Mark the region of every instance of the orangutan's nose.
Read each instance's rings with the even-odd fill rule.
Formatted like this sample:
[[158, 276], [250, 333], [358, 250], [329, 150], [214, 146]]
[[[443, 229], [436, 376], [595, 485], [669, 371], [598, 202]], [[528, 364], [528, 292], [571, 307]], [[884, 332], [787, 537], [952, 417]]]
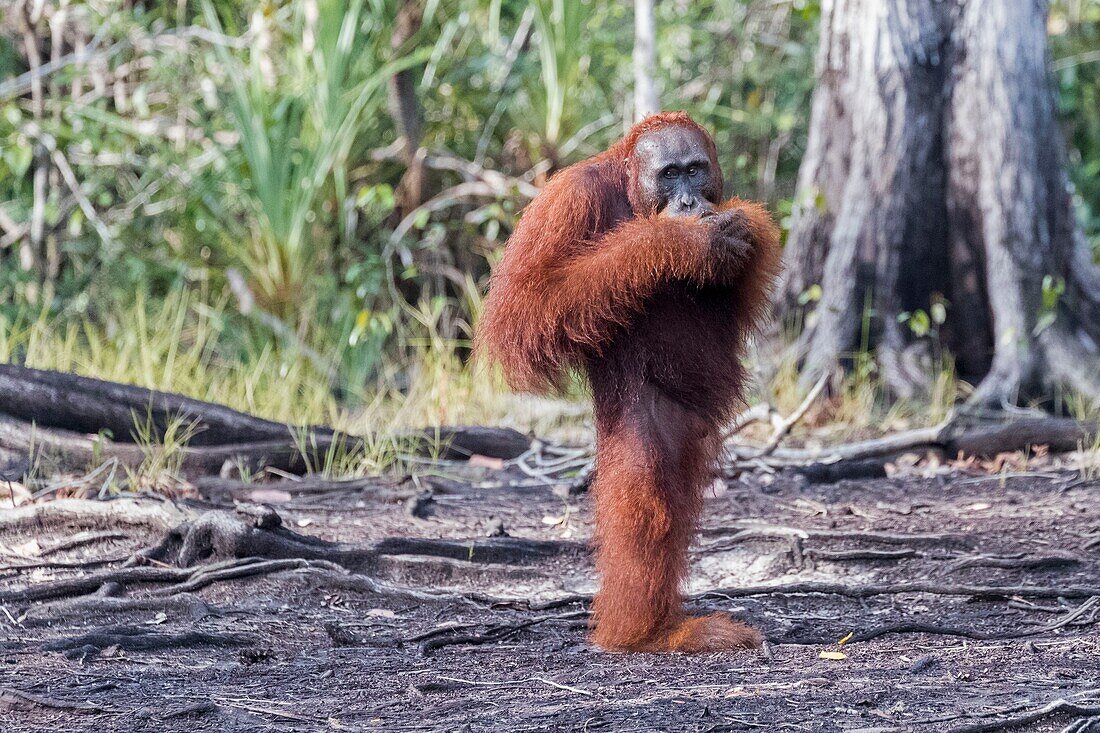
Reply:
[[687, 194], [683, 194], [672, 198], [665, 212], [667, 216], [699, 216], [702, 208], [699, 199], [695, 196]]

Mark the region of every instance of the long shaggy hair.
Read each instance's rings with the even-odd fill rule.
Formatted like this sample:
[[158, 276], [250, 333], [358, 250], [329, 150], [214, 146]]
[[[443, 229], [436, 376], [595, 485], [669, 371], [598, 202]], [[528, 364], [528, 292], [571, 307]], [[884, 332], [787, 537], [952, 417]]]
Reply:
[[745, 341], [760, 325], [781, 264], [778, 229], [762, 205], [733, 198], [717, 208], [742, 210], [751, 247], [748, 257], [730, 261], [714, 253], [709, 226], [701, 219], [669, 218], [637, 210], [635, 146], [642, 135], [674, 125], [704, 134], [715, 175], [721, 176], [713, 139], [685, 113], [675, 112], [649, 116], [605, 152], [558, 172], [523, 213], [492, 279], [477, 337], [477, 352], [500, 363], [507, 381], [515, 390], [543, 392], [562, 387], [571, 368], [584, 372], [591, 387], [597, 432], [596, 507], [596, 559], [603, 583], [594, 603], [592, 639], [602, 647], [619, 650], [696, 651], [750, 647], [760, 643], [757, 632], [721, 614], [692, 619], [683, 612], [680, 588], [687, 569], [687, 552], [720, 443], [721, 426], [741, 403], [746, 374], [741, 362]]

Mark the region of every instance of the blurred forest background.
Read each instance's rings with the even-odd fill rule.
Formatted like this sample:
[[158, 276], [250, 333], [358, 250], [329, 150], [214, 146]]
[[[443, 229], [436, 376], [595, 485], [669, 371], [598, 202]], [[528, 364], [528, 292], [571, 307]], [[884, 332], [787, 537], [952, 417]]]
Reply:
[[[595, 153], [622, 135], [634, 115], [634, 12], [631, 4], [590, 0], [299, 0], [279, 3], [236, 0], [5, 0], [0, 14], [0, 359], [185, 393], [283, 421], [332, 424], [361, 433], [399, 424], [502, 423], [545, 429], [538, 401], [510, 399], [490, 371], [469, 367], [469, 341], [486, 278], [523, 205], [552, 171]], [[662, 108], [686, 110], [715, 134], [730, 193], [766, 201], [789, 228], [800, 161], [806, 152], [821, 4], [816, 0], [666, 0], [655, 4], [655, 84]], [[1100, 4], [1090, 0], [1053, 1], [1047, 24], [1050, 61], [1078, 220], [1095, 253], [1100, 250]], [[906, 421], [933, 424], [966, 388], [954, 378], [951, 353], [936, 347], [934, 388], [913, 405], [888, 400], [873, 365], [860, 361], [823, 419], [878, 429]], [[794, 406], [805, 393], [790, 362], [777, 357], [758, 380], [773, 402]], [[934, 303], [927, 311], [906, 313], [906, 325], [917, 338], [934, 343], [941, 320]], [[805, 304], [821, 294], [810, 285], [801, 295]]]

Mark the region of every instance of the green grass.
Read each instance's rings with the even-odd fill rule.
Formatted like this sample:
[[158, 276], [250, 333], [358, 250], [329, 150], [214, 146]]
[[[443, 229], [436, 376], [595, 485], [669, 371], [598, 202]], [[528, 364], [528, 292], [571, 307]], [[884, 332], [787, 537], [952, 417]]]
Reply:
[[[352, 455], [315, 456], [317, 465], [370, 468], [382, 462], [381, 456], [391, 451], [380, 438], [400, 428], [463, 424], [503, 424], [545, 435], [576, 424], [588, 413], [578, 401], [522, 397], [508, 394], [496, 370], [460, 358], [469, 341], [442, 338], [435, 320], [423, 312], [403, 339], [409, 359], [383, 363], [380, 378], [359, 387], [353, 408], [341, 403], [334, 394], [324, 366], [298, 349], [278, 346], [266, 333], [244, 334], [245, 324], [229, 310], [227, 298], [207, 298], [205, 293], [177, 291], [154, 303], [139, 296], [132, 304], [96, 318], [68, 318], [25, 309], [0, 317], [0, 362], [12, 362], [184, 394], [289, 424], [325, 424], [369, 440]], [[339, 358], [339, 343], [322, 333], [309, 339], [308, 346], [335, 365]]]
[[[578, 386], [566, 400], [509, 394], [495, 368], [462, 359], [470, 342], [442, 337], [437, 316], [426, 308], [410, 313], [412, 325], [402, 339], [411, 358], [384, 363], [380, 377], [360, 389], [356, 407], [346, 407], [334, 396], [325, 367], [297, 349], [277, 346], [267, 335], [248, 336], [228, 309], [227, 299], [208, 298], [203, 292], [175, 291], [158, 303], [141, 298], [109, 317], [71, 319], [23, 310], [13, 316], [0, 315], [0, 361], [71, 372], [195, 397], [289, 424], [326, 424], [355, 435], [376, 435], [399, 428], [462, 424], [504, 424], [543, 435], [569, 433], [587, 418], [584, 393]], [[839, 396], [824, 402], [808, 415], [807, 425], [833, 424], [860, 433], [880, 425], [932, 425], [942, 420], [960, 389], [948, 364], [937, 371], [931, 401], [887, 404], [880, 385], [866, 373], [850, 376]], [[781, 412], [792, 410], [802, 398], [794, 363], [783, 362], [764, 390]], [[336, 362], [339, 346], [321, 336], [307, 344], [324, 357]]]
[[[327, 424], [354, 438], [322, 451], [309, 446], [303, 433], [300, 448], [311, 470], [329, 476], [366, 475], [400, 467], [405, 448], [392, 435], [401, 429], [453, 425], [507, 425], [554, 441], [589, 442], [592, 437], [587, 399], [579, 386], [565, 399], [511, 394], [495, 369], [465, 360], [469, 341], [443, 337], [439, 309], [411, 309], [399, 338], [407, 359], [384, 361], [379, 376], [343, 404], [333, 393], [327, 366], [339, 361], [340, 346], [331, 336], [315, 335], [306, 341], [313, 355], [279, 344], [266, 332], [249, 333], [248, 324], [228, 308], [228, 298], [209, 297], [206, 292], [176, 291], [156, 303], [143, 298], [92, 319], [49, 315], [24, 309], [0, 316], [0, 361], [69, 372], [191, 396], [292, 425]], [[932, 374], [932, 395], [922, 401], [889, 401], [872, 370], [855, 370], [833, 397], [820, 399], [792, 431], [791, 444], [807, 440], [832, 443], [940, 423], [966, 389], [947, 361]], [[166, 441], [152, 442], [137, 415], [133, 437], [147, 455], [145, 463], [126, 477], [129, 485], [156, 489], [179, 468], [180, 450], [189, 442], [189, 425], [175, 425]], [[783, 361], [752, 400], [768, 399], [782, 414], [789, 414], [803, 398], [794, 362]], [[738, 439], [766, 440], [771, 427], [761, 424], [745, 431]], [[1095, 417], [1097, 411], [1079, 400], [1070, 402], [1071, 411], [1079, 418]], [[1100, 445], [1082, 446], [1082, 454], [1095, 455]], [[478, 302], [467, 303], [469, 312], [478, 312]]]
[[0, 361], [21, 363], [31, 367], [58, 370], [165, 391], [171, 391], [223, 404], [281, 422], [331, 422], [340, 414], [325, 377], [305, 356], [278, 349], [273, 345], [243, 347], [232, 332], [234, 321], [228, 317], [224, 303], [208, 305], [197, 294], [178, 290], [160, 302], [150, 303], [140, 296], [132, 306], [96, 318], [69, 318], [23, 309], [14, 315], [0, 315]]

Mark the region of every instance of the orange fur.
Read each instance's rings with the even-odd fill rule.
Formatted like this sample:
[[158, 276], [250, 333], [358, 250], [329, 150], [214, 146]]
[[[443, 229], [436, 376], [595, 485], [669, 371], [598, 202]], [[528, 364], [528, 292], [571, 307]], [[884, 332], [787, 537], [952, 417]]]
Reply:
[[[702, 493], [720, 449], [720, 427], [740, 403], [746, 375], [740, 359], [745, 341], [761, 322], [779, 267], [779, 231], [763, 206], [734, 198], [718, 209], [741, 209], [746, 219], [749, 256], [734, 260], [715, 250], [706, 219], [665, 218], [633, 208], [634, 145], [642, 134], [673, 124], [703, 130], [682, 112], [647, 117], [607, 151], [557, 173], [525, 211], [492, 278], [477, 339], [478, 352], [501, 363], [509, 383], [517, 390], [544, 391], [562, 386], [569, 369], [583, 370], [592, 390], [597, 431], [596, 510], [596, 558], [603, 585], [594, 602], [592, 639], [602, 647], [615, 650], [692, 652], [748, 648], [760, 644], [757, 632], [720, 614], [693, 619], [683, 612], [680, 588], [687, 570], [687, 553], [702, 503]], [[712, 142], [707, 134], [715, 171], [719, 170]]]

